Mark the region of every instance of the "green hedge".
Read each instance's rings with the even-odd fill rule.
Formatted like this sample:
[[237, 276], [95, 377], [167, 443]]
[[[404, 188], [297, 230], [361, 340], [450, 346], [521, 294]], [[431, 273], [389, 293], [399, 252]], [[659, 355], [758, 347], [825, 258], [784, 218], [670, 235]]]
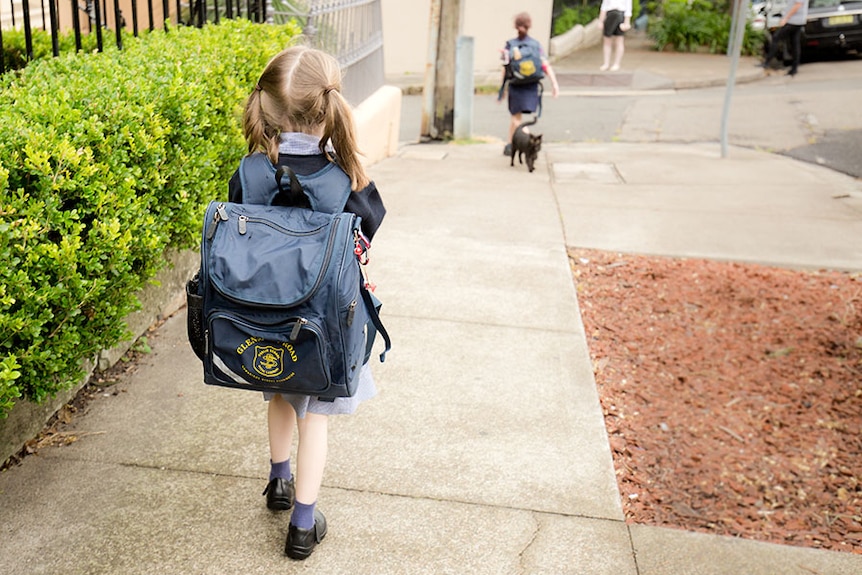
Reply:
[[[656, 6], [658, 15], [649, 17], [648, 34], [654, 40], [659, 51], [669, 48], [679, 52], [692, 52], [705, 49], [711, 53], [726, 53], [730, 43], [731, 15], [726, 3], [707, 0], [666, 0]], [[763, 32], [752, 30], [747, 22], [741, 50], [741, 55], [759, 55], [762, 51], [764, 37]]]
[[0, 417], [4, 417], [19, 396], [37, 401], [80, 382], [83, 376], [82, 361], [128, 337], [123, 318], [139, 306], [135, 293], [164, 265], [166, 248], [192, 248], [198, 244], [203, 211], [208, 200], [226, 197], [227, 181], [245, 150], [239, 121], [244, 100], [267, 61], [301, 31], [295, 25], [267, 26], [237, 20], [198, 29], [182, 27], [127, 40], [122, 51], [112, 48], [103, 53], [78, 53], [40, 60], [0, 78], [0, 260], [4, 264], [0, 269]]
[[[23, 68], [27, 65], [26, 38], [23, 30], [11, 29], [2, 32], [3, 45], [1, 55], [4, 71]], [[53, 46], [50, 32], [35, 28], [31, 33], [31, 43], [34, 60], [53, 56]], [[69, 31], [58, 35], [58, 50], [61, 54], [76, 51], [74, 31]], [[81, 35], [81, 50], [87, 52], [95, 50], [97, 45], [95, 33]], [[105, 44], [115, 43], [115, 35], [106, 33], [103, 37]], [[124, 39], [128, 36], [124, 35]]]
[[575, 7], [563, 7], [558, 17], [554, 18], [553, 25], [552, 36], [556, 36], [564, 34], [577, 25], [585, 26], [598, 18], [600, 11], [600, 4], [594, 4]]

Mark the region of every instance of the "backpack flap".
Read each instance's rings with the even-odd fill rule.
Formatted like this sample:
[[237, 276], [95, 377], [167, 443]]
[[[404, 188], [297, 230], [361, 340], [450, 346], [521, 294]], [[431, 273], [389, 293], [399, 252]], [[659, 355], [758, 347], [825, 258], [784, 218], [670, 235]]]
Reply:
[[509, 82], [514, 85], [538, 83], [545, 76], [542, 67], [541, 49], [536, 41], [529, 39], [509, 41], [507, 45], [509, 53], [508, 63], [506, 67]]
[[209, 239], [204, 242], [204, 264], [207, 269], [207, 276], [216, 290], [230, 300], [261, 306], [292, 306], [309, 298], [320, 281], [327, 262], [330, 233], [334, 216], [309, 210], [245, 204], [221, 203], [210, 207], [212, 230], [207, 232]]

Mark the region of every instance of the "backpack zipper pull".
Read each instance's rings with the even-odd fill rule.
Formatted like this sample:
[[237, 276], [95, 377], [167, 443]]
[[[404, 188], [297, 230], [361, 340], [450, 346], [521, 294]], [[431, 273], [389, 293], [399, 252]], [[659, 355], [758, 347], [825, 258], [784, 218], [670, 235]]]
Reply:
[[247, 232], [247, 225], [248, 217], [244, 215], [240, 215], [238, 219], [238, 230], [240, 235], [245, 235]]
[[290, 341], [295, 342], [299, 336], [302, 326], [308, 323], [306, 319], [300, 317], [295, 323], [293, 327], [289, 336]]
[[207, 229], [206, 236], [207, 240], [211, 240], [215, 233], [217, 227], [220, 221], [227, 221], [229, 218], [226, 210], [224, 204], [219, 204], [214, 215], [212, 220], [209, 225]]
[[347, 320], [346, 324], [349, 328], [352, 324], [354, 319], [355, 313], [355, 309], [357, 305], [357, 301], [355, 300], [350, 303], [347, 316]]

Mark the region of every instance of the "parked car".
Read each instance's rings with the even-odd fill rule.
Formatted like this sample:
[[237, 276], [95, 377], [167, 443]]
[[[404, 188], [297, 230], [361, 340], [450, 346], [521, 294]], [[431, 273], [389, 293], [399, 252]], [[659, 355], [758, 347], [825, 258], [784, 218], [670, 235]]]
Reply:
[[[847, 52], [853, 50], [862, 51], [862, 0], [809, 0], [808, 18], [803, 34], [802, 45], [803, 55], [818, 51], [834, 51]], [[784, 13], [792, 4], [792, 0], [768, 0], [751, 3], [751, 20], [753, 28], [765, 30], [767, 34], [766, 50], [772, 35], [779, 26], [780, 21]], [[789, 47], [783, 47], [779, 54], [784, 54], [785, 62], [791, 59]]]
[[767, 13], [768, 2], [764, 1], [755, 1], [750, 4], [749, 20], [751, 29], [758, 31], [766, 29]]
[[862, 0], [809, 0], [808, 20], [805, 28], [803, 45], [805, 49], [834, 50], [844, 51], [855, 50], [862, 50]]

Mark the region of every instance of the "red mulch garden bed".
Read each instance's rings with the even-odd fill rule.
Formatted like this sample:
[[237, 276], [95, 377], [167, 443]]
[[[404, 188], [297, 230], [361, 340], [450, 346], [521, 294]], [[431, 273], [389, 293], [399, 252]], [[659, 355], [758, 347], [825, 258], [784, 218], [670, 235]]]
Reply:
[[803, 271], [737, 263], [658, 257], [569, 249], [570, 260], [627, 522], [672, 527], [792, 545], [862, 553], [862, 304], [862, 274], [827, 271]]

